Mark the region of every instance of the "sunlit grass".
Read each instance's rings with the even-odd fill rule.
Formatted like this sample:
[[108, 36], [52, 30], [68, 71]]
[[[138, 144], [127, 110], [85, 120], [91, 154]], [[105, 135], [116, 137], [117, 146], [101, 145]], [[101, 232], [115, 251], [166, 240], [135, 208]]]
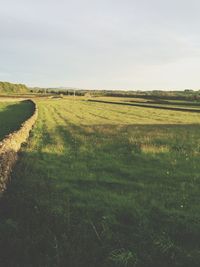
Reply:
[[30, 266], [107, 267], [123, 266], [156, 267], [197, 266], [200, 260], [199, 251], [200, 241], [199, 237], [200, 229], [199, 225], [200, 215], [199, 195], [200, 167], [199, 161], [200, 143], [200, 114], [141, 108], [89, 102], [71, 99], [38, 101], [39, 117], [28, 146], [23, 148], [19, 162], [15, 168], [10, 187], [4, 198], [1, 213], [0, 233], [1, 265], [6, 266]]

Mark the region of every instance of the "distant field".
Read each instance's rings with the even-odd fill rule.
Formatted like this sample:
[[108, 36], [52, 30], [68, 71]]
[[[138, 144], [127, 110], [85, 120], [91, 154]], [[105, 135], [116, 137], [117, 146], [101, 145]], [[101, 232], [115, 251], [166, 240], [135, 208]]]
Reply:
[[25, 102], [7, 101], [9, 100], [4, 101], [0, 100], [0, 141], [8, 134], [13, 131], [18, 129], [22, 123], [23, 122], [32, 115], [32, 106], [29, 102]]
[[200, 260], [200, 158], [200, 114], [192, 113], [98, 103], [76, 100], [71, 99], [38, 101], [39, 117], [28, 145], [22, 149], [20, 160], [13, 173], [12, 182], [1, 203], [0, 214], [0, 266], [39, 266], [95, 267], [137, 266], [142, 267], [198, 267]]
[[136, 98], [128, 97], [130, 98], [124, 97], [97, 97], [89, 99], [91, 101], [104, 101], [108, 102], [121, 103], [125, 105], [146, 106], [151, 106], [160, 108], [177, 109], [183, 109], [192, 110], [200, 112], [200, 102], [191, 101], [175, 100], [170, 100], [154, 99]]

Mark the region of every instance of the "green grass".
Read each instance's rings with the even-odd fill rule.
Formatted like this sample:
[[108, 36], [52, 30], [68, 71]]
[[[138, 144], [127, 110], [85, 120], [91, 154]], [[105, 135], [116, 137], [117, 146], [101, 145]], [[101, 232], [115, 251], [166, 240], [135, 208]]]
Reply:
[[32, 115], [33, 109], [31, 103], [27, 102], [0, 102], [0, 141], [7, 135], [12, 132], [18, 129], [22, 123]]
[[39, 118], [28, 145], [22, 148], [19, 161], [12, 176], [12, 182], [9, 187], [1, 202], [0, 217], [0, 266], [31, 267], [57, 266], [80, 267], [105, 267], [124, 266], [153, 267], [178, 267], [199, 266], [200, 258], [200, 198], [199, 194], [200, 174], [200, 137], [199, 114], [191, 113], [149, 109], [70, 100], [47, 100], [38, 102], [39, 110]]
[[125, 104], [126, 105], [130, 105], [130, 104], [138, 106], [140, 105], [140, 106], [144, 107], [144, 105], [148, 107], [149, 106], [158, 107], [163, 108], [161, 107], [172, 109], [185, 109], [194, 110], [198, 112], [200, 109], [200, 103], [195, 101], [172, 100], [152, 99], [138, 98], [136, 98], [116, 97], [95, 97], [88, 100], [97, 101], [105, 101], [119, 103], [121, 104], [121, 102]]

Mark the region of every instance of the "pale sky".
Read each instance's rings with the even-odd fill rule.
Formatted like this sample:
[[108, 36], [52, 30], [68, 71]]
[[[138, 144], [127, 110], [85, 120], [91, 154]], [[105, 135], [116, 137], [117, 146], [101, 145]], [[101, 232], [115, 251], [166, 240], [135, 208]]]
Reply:
[[194, 0], [70, 0], [0, 0], [0, 80], [5, 81], [25, 83], [30, 86], [41, 86], [45, 87], [64, 86], [84, 88], [115, 89], [139, 89], [143, 90], [162, 89], [183, 89], [187, 88], [200, 89], [200, 0]]

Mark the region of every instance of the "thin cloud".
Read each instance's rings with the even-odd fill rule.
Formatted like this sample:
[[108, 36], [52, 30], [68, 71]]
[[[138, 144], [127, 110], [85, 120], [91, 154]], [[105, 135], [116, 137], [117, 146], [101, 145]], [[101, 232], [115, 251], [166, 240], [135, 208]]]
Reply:
[[90, 88], [119, 88], [142, 89], [195, 88], [199, 88], [200, 50], [200, 37], [199, 33], [200, 19], [198, 12], [200, 7], [200, 3], [195, 0], [179, 0], [175, 1], [143, 0], [139, 1], [133, 0], [120, 1], [116, 0], [77, 0], [73, 1], [65, 0], [33, 0], [9, 0], [1, 2], [0, 17], [0, 55], [1, 59], [0, 80], [5, 80], [12, 76], [12, 81], [41, 86], [70, 86]]

